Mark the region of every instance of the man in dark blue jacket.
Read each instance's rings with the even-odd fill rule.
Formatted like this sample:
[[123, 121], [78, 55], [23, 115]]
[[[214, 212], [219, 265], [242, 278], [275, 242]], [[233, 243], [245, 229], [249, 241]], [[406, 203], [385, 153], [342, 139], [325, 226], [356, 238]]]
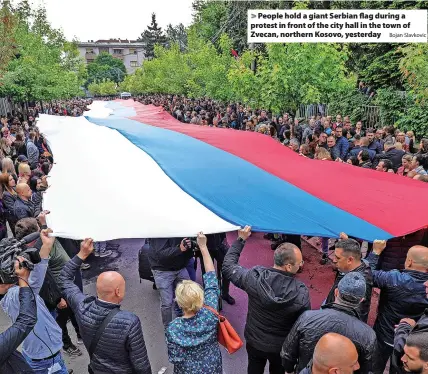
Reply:
[[[66, 264], [61, 273], [61, 288], [67, 303], [73, 311], [78, 322], [83, 342], [89, 352], [91, 346], [94, 350], [90, 362], [90, 368], [95, 373], [101, 373], [110, 372], [118, 374], [152, 374], [141, 325], [139, 318], [131, 312], [120, 310], [120, 306], [125, 294], [125, 281], [119, 273], [111, 271], [101, 273], [97, 280], [97, 297], [84, 295], [74, 281], [75, 274], [83, 262], [94, 251], [92, 239], [85, 239], [81, 245], [80, 252]], [[118, 313], [114, 315], [101, 334], [95, 347], [92, 347], [92, 342], [104, 320], [115, 308]]]
[[339, 152], [339, 158], [344, 161], [346, 160], [346, 157], [348, 153], [349, 147], [349, 142], [345, 136], [343, 136], [344, 131], [342, 127], [337, 127], [335, 131], [336, 135], [336, 146]]
[[364, 150], [368, 150], [367, 151], [369, 155], [370, 161], [373, 161], [376, 155], [375, 151], [368, 148], [369, 142], [368, 138], [364, 137], [359, 140], [358, 145], [358, 146], [349, 151], [348, 158], [352, 156], [358, 157], [359, 153]]
[[384, 368], [393, 351], [394, 341], [394, 330], [396, 325], [404, 318], [409, 318], [417, 320], [421, 317], [428, 305], [428, 301], [425, 284], [428, 280], [428, 248], [419, 245], [411, 247], [408, 252], [405, 264], [405, 270], [401, 271], [395, 270], [385, 272], [376, 269], [380, 254], [382, 253], [386, 246], [386, 241], [375, 241], [373, 245], [373, 250], [370, 254], [367, 259], [372, 269], [373, 279], [374, 286], [379, 288], [381, 292], [379, 300], [378, 314], [374, 325], [374, 329], [377, 335], [382, 364], [383, 369]]
[[383, 152], [383, 147], [381, 143], [375, 136], [375, 131], [373, 128], [369, 128], [366, 133], [369, 143], [368, 148], [376, 152], [376, 154], [379, 154]]
[[[31, 290], [28, 285], [28, 281], [30, 273], [28, 269], [19, 266], [19, 261], [25, 260], [20, 256], [15, 265], [15, 274], [20, 277], [18, 284], [20, 288], [19, 293], [19, 301], [20, 303], [19, 314], [16, 320], [10, 328], [0, 334], [0, 373], [5, 374], [14, 374], [19, 373], [26, 374], [33, 373], [33, 371], [26, 362], [21, 353], [16, 351], [17, 348], [30, 333], [35, 325], [37, 320], [36, 301]], [[4, 289], [13, 285], [4, 284], [0, 284], [0, 299], [5, 294]]]

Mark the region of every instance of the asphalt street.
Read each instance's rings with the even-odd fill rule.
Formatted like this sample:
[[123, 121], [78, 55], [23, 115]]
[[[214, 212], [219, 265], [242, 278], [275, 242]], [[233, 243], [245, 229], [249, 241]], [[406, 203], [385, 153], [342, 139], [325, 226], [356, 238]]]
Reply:
[[[140, 281], [138, 274], [138, 252], [143, 244], [142, 240], [127, 239], [112, 242], [120, 245], [110, 258], [101, 258], [92, 256], [87, 260], [91, 265], [91, 269], [84, 271], [84, 291], [88, 294], [95, 294], [95, 285], [97, 274], [107, 270], [119, 271], [126, 280], [126, 295], [121, 308], [131, 311], [138, 315], [141, 321], [148, 353], [154, 374], [162, 373], [161, 369], [167, 367], [166, 373], [173, 373], [173, 367], [169, 365], [161, 320], [158, 292], [152, 289], [152, 283], [148, 281]], [[310, 288], [312, 309], [318, 308], [327, 294], [334, 278], [334, 273], [330, 265], [323, 266], [318, 263], [320, 256], [314, 248], [304, 243], [303, 252], [305, 264], [303, 272], [297, 276]], [[249, 240], [242, 254], [240, 264], [249, 267], [259, 264], [268, 266], [272, 264], [272, 257], [273, 253], [270, 247], [270, 242], [264, 240], [262, 234], [254, 234]], [[223, 312], [243, 339], [243, 334], [247, 310], [247, 297], [244, 292], [231, 286], [231, 294], [236, 300], [236, 306], [224, 305]], [[224, 373], [229, 374], [246, 374], [247, 360], [245, 348], [230, 356], [222, 349]], [[78, 347], [85, 353], [78, 358], [70, 358], [64, 355], [68, 368], [74, 370], [74, 374], [87, 374], [88, 355], [83, 345]], [[0, 331], [4, 331], [10, 324], [9, 318], [0, 310]], [[74, 342], [76, 342], [76, 337], [72, 326], [69, 322], [69, 330]], [[237, 234], [233, 233], [228, 236], [229, 243], [235, 238]]]

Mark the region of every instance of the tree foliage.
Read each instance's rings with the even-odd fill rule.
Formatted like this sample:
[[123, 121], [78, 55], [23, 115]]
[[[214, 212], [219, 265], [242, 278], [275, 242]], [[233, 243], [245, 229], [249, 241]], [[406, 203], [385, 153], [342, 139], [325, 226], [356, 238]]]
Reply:
[[104, 52], [98, 55], [93, 62], [89, 64], [87, 68], [88, 74], [87, 85], [96, 82], [101, 82], [106, 80], [118, 83], [122, 82], [125, 78], [126, 74], [126, 68], [122, 60], [114, 57], [108, 53]]
[[162, 28], [158, 26], [156, 19], [156, 14], [152, 12], [152, 17], [151, 24], [147, 28], [141, 35], [141, 37], [137, 40], [144, 44], [145, 58], [150, 59], [154, 57], [155, 53], [155, 47], [158, 43], [161, 46], [165, 46], [167, 39], [164, 34]]
[[166, 41], [165, 46], [169, 48], [170, 47], [175, 43], [178, 44], [181, 52], [184, 52], [187, 47], [188, 42], [187, 41], [187, 34], [186, 29], [182, 23], [178, 24], [180, 25], [174, 26], [171, 24], [168, 25], [166, 31]]
[[109, 80], [105, 80], [99, 83], [95, 82], [89, 84], [88, 89], [91, 94], [95, 96], [109, 96], [117, 94], [117, 84], [114, 82]]
[[0, 76], [4, 70], [9, 62], [15, 55], [17, 53], [16, 48], [15, 39], [15, 35], [17, 20], [16, 16], [12, 13], [10, 5], [6, 0], [0, 8]]
[[[225, 33], [219, 38], [218, 47], [198, 36], [197, 30], [191, 28], [188, 35], [188, 48], [182, 53], [177, 43], [168, 48], [159, 46], [155, 47], [155, 58], [149, 61], [144, 61], [143, 66], [134, 75], [127, 78], [121, 88], [134, 93], [147, 92], [182, 94], [193, 97], [207, 96], [219, 100], [238, 100], [249, 104], [262, 106], [275, 111], [286, 109], [295, 110], [300, 103], [328, 102], [330, 95], [352, 85], [345, 71], [346, 52], [339, 51], [333, 45], [323, 44], [272, 44], [267, 46], [266, 54], [255, 51], [245, 51], [238, 60], [231, 55], [232, 41]], [[251, 61], [256, 58], [258, 67], [255, 75], [251, 68]]]
[[15, 8], [10, 8], [16, 21], [16, 25], [13, 30], [13, 39], [16, 46], [15, 56], [8, 63], [4, 73], [0, 80], [0, 93], [4, 96], [9, 96], [18, 101], [37, 100], [47, 100], [72, 97], [81, 94], [80, 87], [83, 82], [81, 77], [84, 73], [83, 62], [75, 59], [72, 64], [71, 52], [74, 50], [75, 57], [76, 47], [66, 43], [64, 36], [60, 31], [52, 28], [46, 18], [46, 12], [44, 8], [32, 9], [26, 0], [22, 0]]

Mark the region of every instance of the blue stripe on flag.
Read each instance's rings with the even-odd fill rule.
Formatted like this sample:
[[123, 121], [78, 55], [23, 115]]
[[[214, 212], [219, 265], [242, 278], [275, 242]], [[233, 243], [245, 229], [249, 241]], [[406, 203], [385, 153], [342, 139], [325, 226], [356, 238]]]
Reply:
[[[229, 222], [240, 226], [251, 225], [254, 232], [288, 233], [326, 237], [337, 237], [343, 231], [352, 236], [367, 240], [392, 238], [391, 234], [357, 217], [315, 197], [287, 182], [242, 159], [187, 135], [115, 116], [106, 119], [88, 118], [90, 122], [117, 130], [131, 142], [152, 157], [170, 178], [186, 192], [217, 215]], [[144, 169], [138, 172], [144, 173]]]

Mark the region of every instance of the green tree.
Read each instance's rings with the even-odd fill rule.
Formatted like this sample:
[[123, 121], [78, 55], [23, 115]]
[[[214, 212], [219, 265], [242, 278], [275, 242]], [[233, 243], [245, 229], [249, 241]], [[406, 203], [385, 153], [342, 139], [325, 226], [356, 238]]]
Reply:
[[93, 95], [96, 96], [108, 96], [115, 95], [117, 92], [117, 85], [115, 82], [108, 80], [104, 80], [104, 81], [97, 83], [91, 83], [88, 87], [89, 92]]
[[16, 47], [16, 53], [20, 57], [11, 59], [7, 65], [5, 73], [0, 79], [0, 94], [14, 98], [18, 101], [37, 100], [47, 100], [73, 97], [81, 94], [78, 74], [65, 64], [65, 57], [64, 41], [61, 32], [54, 30], [47, 21], [43, 10], [39, 8], [34, 11], [28, 7], [27, 1], [21, 1], [14, 12], [17, 21], [13, 36]]
[[15, 40], [15, 33], [17, 22], [17, 20], [11, 10], [10, 3], [6, 1], [4, 1], [0, 9], [0, 76], [11, 59], [17, 54], [17, 50]]
[[166, 41], [165, 46], [170, 47], [175, 43], [179, 45], [181, 53], [182, 52], [184, 52], [187, 47], [187, 33], [185, 28], [183, 24], [181, 22], [180, 24], [176, 26], [172, 26], [172, 24], [168, 24], [166, 31]]
[[162, 28], [158, 26], [156, 19], [156, 14], [152, 12], [152, 17], [151, 24], [147, 28], [141, 35], [141, 37], [137, 40], [144, 44], [145, 58], [150, 59], [154, 57], [154, 48], [156, 44], [163, 46], [166, 44], [167, 40], [162, 30]]
[[105, 80], [109, 80], [118, 83], [122, 82], [125, 78], [126, 74], [126, 68], [122, 60], [115, 58], [108, 53], [103, 52], [99, 54], [94, 61], [87, 66], [88, 79], [86, 85], [95, 82], [100, 82]]

